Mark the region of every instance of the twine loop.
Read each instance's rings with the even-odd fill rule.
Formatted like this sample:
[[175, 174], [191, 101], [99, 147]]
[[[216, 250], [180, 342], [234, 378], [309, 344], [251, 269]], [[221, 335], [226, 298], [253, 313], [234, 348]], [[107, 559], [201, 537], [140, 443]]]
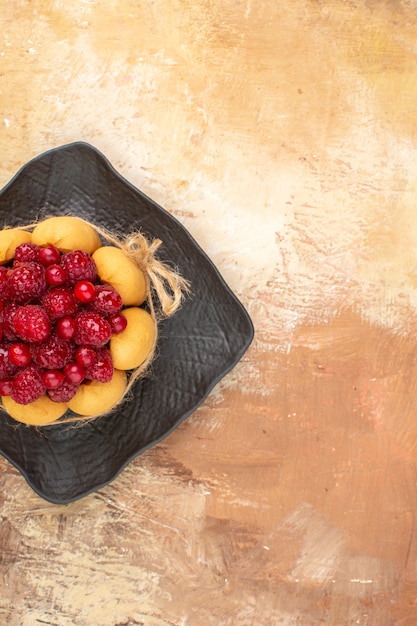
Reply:
[[[188, 282], [179, 275], [179, 273], [157, 258], [156, 253], [162, 244], [161, 239], [155, 239], [150, 242], [141, 232], [135, 232], [127, 237], [122, 247], [126, 254], [136, 262], [147, 278], [149, 283], [149, 287], [155, 292], [162, 312], [164, 316], [169, 317], [178, 309], [182, 302], [184, 294], [188, 292]], [[148, 299], [152, 299], [152, 293], [148, 293]]]

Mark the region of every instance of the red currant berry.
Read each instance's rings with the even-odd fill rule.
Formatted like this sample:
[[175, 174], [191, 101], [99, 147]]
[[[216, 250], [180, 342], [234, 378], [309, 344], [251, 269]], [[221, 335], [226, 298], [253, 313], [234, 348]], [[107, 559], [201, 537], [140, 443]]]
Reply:
[[75, 284], [74, 289], [74, 295], [79, 302], [84, 303], [89, 303], [93, 301], [96, 296], [96, 290], [94, 285], [92, 282], [85, 280], [80, 280]]
[[9, 348], [9, 358], [10, 362], [19, 367], [24, 367], [30, 364], [32, 360], [31, 350], [27, 344], [21, 343], [13, 343]]
[[3, 396], [10, 396], [12, 391], [13, 379], [8, 377], [6, 378], [0, 379], [0, 395]]
[[54, 245], [48, 245], [39, 249], [38, 255], [38, 259], [41, 264], [46, 267], [59, 262], [61, 256], [59, 251]]
[[119, 313], [121, 314], [116, 314], [109, 316], [108, 321], [110, 323], [111, 329], [114, 334], [117, 334], [121, 332], [127, 327], [127, 323], [128, 323], [126, 318], [123, 314]]
[[3, 311], [4, 305], [4, 304], [3, 300], [0, 300], [0, 312]]
[[68, 340], [73, 338], [76, 332], [77, 328], [77, 324], [74, 318], [69, 316], [65, 316], [58, 320], [56, 327], [56, 332], [60, 338]]
[[46, 370], [42, 375], [42, 380], [44, 384], [47, 389], [56, 389], [62, 385], [65, 379], [65, 376], [63, 372], [59, 370], [52, 369], [50, 370]]
[[81, 346], [75, 350], [75, 358], [76, 362], [83, 366], [87, 368], [92, 366], [96, 363], [97, 359], [97, 353], [92, 347], [88, 346]]
[[84, 366], [76, 362], [72, 362], [65, 366], [63, 369], [66, 381], [71, 384], [76, 385], [80, 384], [84, 379], [86, 374], [86, 370]]
[[59, 286], [65, 283], [66, 279], [66, 273], [64, 269], [59, 265], [55, 264], [51, 264], [46, 268], [45, 273], [46, 281], [49, 286]]

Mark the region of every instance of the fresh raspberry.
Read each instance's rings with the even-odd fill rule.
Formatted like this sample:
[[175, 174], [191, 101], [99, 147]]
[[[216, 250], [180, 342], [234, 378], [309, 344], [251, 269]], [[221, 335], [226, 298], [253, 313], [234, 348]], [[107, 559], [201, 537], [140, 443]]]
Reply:
[[83, 310], [76, 316], [77, 330], [75, 336], [75, 342], [80, 345], [84, 344], [99, 347], [104, 346], [109, 340], [111, 336], [111, 328], [109, 323], [97, 312], [87, 310]]
[[0, 266], [0, 298], [2, 299], [6, 299], [7, 295], [7, 284], [8, 270], [4, 266]]
[[7, 279], [7, 292], [10, 299], [17, 303], [22, 304], [28, 303], [29, 301], [38, 299], [45, 291], [47, 287], [44, 268], [40, 264], [31, 262], [29, 263], [22, 263], [17, 266], [10, 269]]
[[12, 363], [18, 367], [25, 367], [30, 364], [32, 360], [32, 356], [30, 348], [27, 344], [23, 343], [13, 343], [9, 349], [9, 359]]
[[67, 402], [73, 398], [78, 389], [78, 385], [74, 385], [65, 381], [56, 389], [50, 389], [46, 392], [50, 399], [56, 402]]
[[90, 379], [99, 382], [109, 382], [112, 378], [114, 372], [114, 368], [110, 351], [108, 348], [104, 347], [96, 350], [97, 358], [96, 363], [92, 366], [87, 369], [86, 377]]
[[17, 335], [22, 339], [30, 343], [39, 343], [45, 340], [49, 335], [51, 328], [51, 323], [45, 310], [41, 307], [37, 305], [29, 305], [18, 307], [12, 318], [13, 325]]
[[111, 328], [113, 334], [118, 334], [122, 332], [127, 326], [128, 322], [126, 317], [122, 313], [118, 313], [110, 316], [108, 318]]
[[38, 259], [39, 246], [30, 242], [25, 242], [16, 247], [14, 257], [14, 262], [36, 262]]
[[14, 401], [20, 404], [26, 405], [36, 400], [45, 394], [46, 388], [42, 378], [42, 370], [35, 364], [31, 364], [17, 374], [13, 380], [11, 396]]
[[92, 308], [103, 315], [110, 315], [119, 313], [122, 307], [122, 299], [119, 293], [114, 288], [109, 285], [96, 285], [96, 296], [94, 300], [91, 304]]
[[86, 280], [92, 282], [94, 282], [97, 276], [97, 270], [95, 262], [88, 253], [80, 250], [77, 250], [69, 252], [62, 255], [61, 260], [61, 264], [67, 275], [67, 283], [69, 286], [73, 286], [80, 280]]
[[3, 396], [10, 396], [12, 391], [13, 379], [13, 378], [8, 377], [10, 378], [6, 378], [0, 379], [0, 395]]
[[18, 370], [18, 367], [11, 362], [9, 356], [9, 349], [12, 344], [3, 341], [0, 345], [0, 379], [8, 377], [14, 376]]
[[2, 323], [3, 331], [3, 335], [6, 339], [13, 340], [17, 339], [17, 334], [13, 322], [13, 318], [15, 313], [19, 307], [17, 304], [12, 303], [5, 306], [0, 316]]
[[35, 344], [32, 348], [32, 358], [40, 367], [47, 369], [60, 369], [72, 361], [74, 353], [74, 346], [69, 342], [61, 338], [57, 334], [53, 333], [41, 343]]
[[78, 309], [78, 303], [71, 290], [71, 289], [64, 287], [58, 287], [49, 290], [45, 293], [42, 299], [42, 305], [51, 320], [55, 321], [67, 315], [74, 315]]
[[45, 267], [55, 264], [59, 263], [61, 255], [59, 250], [55, 246], [51, 245], [48, 245], [41, 248], [38, 253], [38, 259], [41, 264]]

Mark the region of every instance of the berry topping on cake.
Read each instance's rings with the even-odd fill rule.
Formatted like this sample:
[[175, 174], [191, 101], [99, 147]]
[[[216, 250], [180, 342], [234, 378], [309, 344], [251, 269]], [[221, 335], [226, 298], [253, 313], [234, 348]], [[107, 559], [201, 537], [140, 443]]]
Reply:
[[[126, 371], [147, 366], [155, 344], [156, 328], [154, 316], [141, 307], [149, 292], [149, 276], [142, 264], [143, 243], [136, 247], [136, 236], [126, 239], [126, 248], [113, 244], [114, 238], [79, 218], [63, 216], [44, 219], [29, 232], [29, 228], [0, 230], [0, 394], [3, 407], [16, 420], [32, 425], [44, 425], [62, 417], [67, 408], [83, 418], [99, 415], [113, 408], [126, 392], [129, 377]], [[105, 239], [109, 245], [102, 245], [101, 238]]]
[[109, 344], [112, 332], [118, 332], [117, 325], [108, 321], [115, 317], [121, 317], [122, 298], [112, 286], [100, 283], [95, 262], [89, 253], [79, 250], [61, 252], [54, 244], [39, 245], [26, 240], [16, 246], [15, 255], [6, 266], [0, 266], [0, 396], [10, 396], [15, 403], [25, 405], [34, 402], [43, 395], [58, 403], [67, 403], [72, 399], [81, 385], [92, 381], [109, 382], [112, 378], [114, 370]]

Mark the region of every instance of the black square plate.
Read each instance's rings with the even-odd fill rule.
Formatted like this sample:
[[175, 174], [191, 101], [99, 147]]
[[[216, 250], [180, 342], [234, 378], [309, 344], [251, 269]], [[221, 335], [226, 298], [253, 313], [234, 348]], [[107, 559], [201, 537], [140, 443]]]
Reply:
[[16, 466], [34, 490], [47, 501], [64, 504], [73, 501], [107, 484], [136, 456], [165, 437], [201, 404], [218, 381], [235, 366], [252, 341], [254, 332], [250, 318], [240, 302], [227, 286], [216, 268], [183, 226], [172, 216], [119, 175], [104, 156], [89, 144], [77, 142], [48, 151], [28, 162], [0, 192], [1, 227], [24, 225], [51, 215], [71, 214], [118, 233], [127, 233], [139, 229], [151, 238], [160, 238], [163, 243], [158, 252], [159, 258], [179, 269], [180, 274], [190, 281], [192, 293], [173, 317], [163, 321], [159, 330], [158, 351], [149, 376], [135, 383], [133, 399], [126, 403], [115, 413], [76, 428], [63, 424], [36, 429], [17, 423], [6, 415], [0, 414], [0, 453]]

